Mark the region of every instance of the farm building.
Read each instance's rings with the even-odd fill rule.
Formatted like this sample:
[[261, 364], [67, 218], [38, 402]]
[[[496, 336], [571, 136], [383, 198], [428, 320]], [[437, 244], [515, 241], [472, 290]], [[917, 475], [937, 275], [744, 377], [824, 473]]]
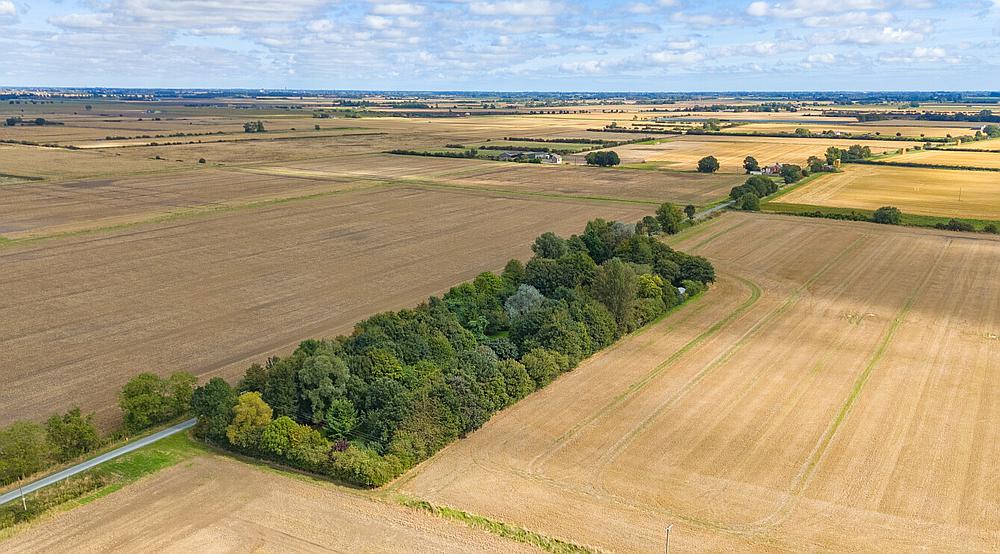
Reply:
[[541, 163], [554, 164], [562, 163], [562, 157], [557, 154], [546, 152], [531, 152], [505, 151], [496, 158], [501, 161], [532, 161], [536, 160]]

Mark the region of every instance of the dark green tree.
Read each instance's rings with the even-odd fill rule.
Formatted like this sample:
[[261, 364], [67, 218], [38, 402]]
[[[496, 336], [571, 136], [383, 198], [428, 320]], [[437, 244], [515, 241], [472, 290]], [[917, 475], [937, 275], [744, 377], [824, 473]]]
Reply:
[[720, 165], [717, 159], [713, 156], [707, 156], [699, 160], [697, 167], [698, 172], [703, 173], [712, 173], [716, 172], [720, 169]]
[[873, 212], [872, 220], [876, 223], [893, 225], [897, 225], [901, 224], [902, 214], [898, 208], [890, 206], [883, 206]]
[[237, 402], [237, 393], [225, 380], [215, 376], [203, 386], [195, 389], [191, 401], [192, 411], [199, 420], [194, 429], [195, 435], [201, 438], [221, 442], [226, 438], [226, 429], [232, 423], [234, 415], [234, 408]]
[[744, 159], [743, 166], [747, 174], [756, 171], [760, 171], [760, 167], [758, 162], [753, 156], [748, 156]]

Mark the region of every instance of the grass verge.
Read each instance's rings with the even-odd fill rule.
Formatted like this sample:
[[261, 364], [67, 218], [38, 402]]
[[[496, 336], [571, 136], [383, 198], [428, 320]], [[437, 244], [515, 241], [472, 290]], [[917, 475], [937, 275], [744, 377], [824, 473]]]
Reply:
[[207, 451], [204, 447], [190, 438], [188, 434], [182, 432], [163, 439], [155, 443], [115, 459], [54, 485], [26, 495], [23, 502], [15, 501], [0, 507], [0, 540], [10, 537], [37, 520], [92, 502], [148, 475]]
[[392, 500], [401, 505], [414, 509], [428, 512], [441, 518], [454, 520], [462, 522], [471, 527], [483, 530], [502, 537], [535, 546], [549, 552], [560, 554], [584, 554], [600, 552], [599, 550], [550, 537], [502, 522], [448, 507], [435, 505], [428, 502], [403, 495], [397, 494]]

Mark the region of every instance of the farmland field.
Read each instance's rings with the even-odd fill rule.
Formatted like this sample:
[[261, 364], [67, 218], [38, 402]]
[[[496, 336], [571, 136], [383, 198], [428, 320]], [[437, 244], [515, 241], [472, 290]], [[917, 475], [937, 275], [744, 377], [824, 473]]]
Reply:
[[989, 151], [979, 152], [936, 150], [927, 150], [925, 151], [912, 151], [885, 159], [891, 163], [915, 163], [935, 165], [946, 165], [1000, 169], [1000, 153], [988, 152]]
[[113, 551], [146, 552], [384, 552], [402, 549], [424, 552], [537, 552], [528, 546], [425, 513], [384, 502], [363, 498], [359, 493], [320, 482], [290, 478], [217, 455], [201, 455], [190, 462], [169, 468], [108, 498], [104, 498], [21, 533], [3, 544], [5, 552], [102, 552]]
[[256, 166], [246, 170], [279, 175], [310, 177], [349, 177], [468, 188], [530, 194], [608, 198], [657, 204], [668, 200], [681, 203], [707, 204], [726, 196], [730, 188], [743, 179], [732, 175], [698, 175], [574, 166], [537, 164], [392, 155], [374, 155], [350, 159], [333, 159], [313, 160], [277, 165]]
[[1000, 429], [990, 423], [1000, 416], [1000, 394], [995, 375], [1000, 359], [1000, 315], [994, 277], [1000, 269], [1000, 241], [980, 236], [796, 218], [729, 214], [680, 238], [675, 247], [707, 256], [720, 269], [721, 281], [705, 297], [588, 361], [544, 390], [493, 418], [482, 430], [444, 450], [396, 484], [405, 493], [607, 550], [637, 552], [662, 551], [664, 525], [672, 524], [671, 545], [679, 551], [859, 551], [876, 545], [888, 551], [996, 551], [1000, 546], [1000, 491], [993, 485], [1000, 465]]
[[774, 203], [802, 204], [829, 207], [859, 208], [873, 210], [886, 205], [892, 205], [907, 213], [948, 217], [958, 217], [1000, 221], [1000, 174], [993, 172], [863, 165], [847, 165], [842, 173], [826, 175], [777, 198]]
[[661, 163], [665, 168], [691, 171], [695, 170], [699, 159], [711, 155], [716, 157], [721, 164], [720, 173], [745, 173], [742, 164], [746, 156], [754, 156], [762, 165], [778, 162], [804, 165], [809, 156], [821, 156], [829, 146], [847, 147], [854, 144], [868, 145], [876, 153], [899, 149], [901, 144], [888, 141], [868, 141], [844, 139], [806, 139], [763, 137], [750, 137], [687, 136], [652, 145], [634, 144], [614, 148], [621, 157], [623, 163], [652, 162]]
[[0, 303], [0, 347], [10, 361], [4, 373], [6, 385], [0, 395], [0, 421], [47, 416], [58, 407], [79, 404], [84, 410], [96, 410], [103, 423], [114, 423], [114, 393], [131, 376], [142, 371], [170, 372], [184, 370], [200, 375], [234, 376], [250, 362], [287, 349], [303, 339], [349, 331], [354, 323], [378, 311], [408, 307], [486, 270], [498, 270], [510, 257], [524, 257], [532, 239], [543, 231], [578, 232], [587, 220], [597, 216], [633, 221], [652, 212], [651, 207], [553, 199], [509, 198], [479, 193], [397, 187], [386, 190], [364, 191], [136, 227], [97, 235], [84, 235], [0, 249], [0, 263], [4, 268], [4, 295]]

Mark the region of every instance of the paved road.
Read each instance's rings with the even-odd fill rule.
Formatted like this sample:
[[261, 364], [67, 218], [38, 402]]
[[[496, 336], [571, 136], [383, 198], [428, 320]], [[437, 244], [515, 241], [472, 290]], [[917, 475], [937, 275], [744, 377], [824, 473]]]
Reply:
[[23, 491], [25, 495], [92, 468], [98, 465], [153, 443], [167, 437], [192, 427], [196, 424], [197, 418], [183, 422], [148, 436], [130, 442], [124, 446], [118, 448], [51, 475], [9, 492], [0, 496], [0, 506], [19, 498]]
[[723, 210], [732, 206], [734, 202], [731, 200], [697, 213], [695, 216], [694, 220], [699, 220], [703, 219], [707, 217], [713, 213]]

